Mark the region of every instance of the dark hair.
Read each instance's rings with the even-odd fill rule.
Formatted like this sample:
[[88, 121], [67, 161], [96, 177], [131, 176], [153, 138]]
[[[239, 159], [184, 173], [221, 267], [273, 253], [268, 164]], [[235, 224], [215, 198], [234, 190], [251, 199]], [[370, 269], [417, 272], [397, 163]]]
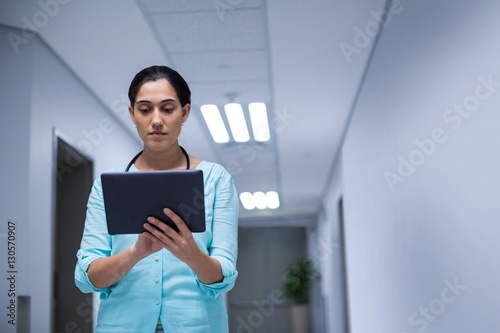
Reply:
[[166, 66], [152, 66], [142, 70], [135, 75], [130, 85], [128, 95], [132, 107], [133, 107], [138, 93], [143, 84], [152, 81], [156, 81], [161, 79], [165, 79], [169, 82], [176, 92], [182, 107], [191, 103], [191, 93], [188, 84], [178, 72]]

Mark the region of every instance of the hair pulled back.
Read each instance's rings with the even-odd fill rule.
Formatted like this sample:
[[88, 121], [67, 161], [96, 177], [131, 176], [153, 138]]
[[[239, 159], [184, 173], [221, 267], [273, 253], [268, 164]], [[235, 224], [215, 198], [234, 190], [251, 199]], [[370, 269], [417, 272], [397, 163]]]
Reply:
[[176, 92], [182, 107], [191, 103], [191, 92], [187, 83], [181, 75], [176, 71], [169, 67], [155, 65], [144, 69], [137, 73], [131, 82], [128, 93], [128, 97], [131, 105], [133, 107], [135, 103], [137, 95], [142, 85], [148, 82], [163, 79], [167, 80]]

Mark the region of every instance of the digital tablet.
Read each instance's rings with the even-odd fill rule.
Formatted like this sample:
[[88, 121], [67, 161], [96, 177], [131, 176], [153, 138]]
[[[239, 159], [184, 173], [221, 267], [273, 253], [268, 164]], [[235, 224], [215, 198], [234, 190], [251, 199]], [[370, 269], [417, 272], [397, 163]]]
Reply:
[[173, 221], [163, 213], [163, 208], [169, 208], [182, 218], [192, 232], [205, 232], [205, 213], [203, 175], [202, 170], [172, 170], [170, 171], [123, 172], [103, 173], [101, 178], [108, 233], [112, 235], [121, 234], [137, 234], [145, 231], [143, 224], [147, 222], [147, 217], [152, 216], [166, 223], [173, 228], [178, 231]]

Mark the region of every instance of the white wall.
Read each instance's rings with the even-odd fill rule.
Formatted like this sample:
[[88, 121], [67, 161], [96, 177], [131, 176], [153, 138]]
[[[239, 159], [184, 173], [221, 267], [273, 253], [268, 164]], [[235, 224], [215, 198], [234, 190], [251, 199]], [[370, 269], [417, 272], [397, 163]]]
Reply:
[[[2, 332], [10, 326], [7, 321], [12, 319], [3, 315], [10, 313], [7, 309], [10, 299], [17, 300], [12, 293], [16, 291], [25, 295], [26, 289], [27, 274], [15, 274], [15, 288], [10, 288], [7, 278], [11, 275], [8, 271], [26, 271], [27, 247], [17, 246], [13, 255], [16, 259], [12, 267], [8, 266], [7, 257], [8, 251], [8, 221], [13, 221], [16, 225], [10, 240], [19, 243], [28, 244], [26, 223], [21, 223], [28, 220], [28, 212], [25, 208], [29, 190], [28, 174], [29, 170], [29, 139], [30, 117], [29, 113], [31, 84], [31, 66], [25, 66], [32, 60], [30, 51], [12, 57], [11, 52], [6, 39], [0, 37], [0, 97], [2, 101], [0, 127], [0, 152], [2, 156], [2, 162], [0, 166], [0, 291], [0, 304], [2, 316], [0, 327]], [[0, 35], [5, 36], [5, 29], [0, 26]], [[4, 60], [10, 58], [8, 65]], [[24, 175], [21, 177], [14, 177], [14, 175]], [[5, 332], [16, 331], [13, 329]], [[7, 96], [18, 96], [13, 98]]]
[[[0, 205], [1, 233], [5, 233], [7, 219], [15, 219], [18, 231], [17, 258], [20, 263], [17, 284], [17, 293], [31, 296], [31, 332], [50, 332], [52, 283], [51, 279], [53, 238], [52, 231], [54, 219], [53, 205], [54, 185], [57, 180], [57, 175], [53, 168], [54, 155], [53, 148], [53, 129], [60, 131], [68, 141], [78, 147], [93, 159], [95, 176], [114, 165], [127, 163], [140, 149], [138, 141], [121, 127], [104, 105], [100, 103], [47, 46], [44, 42], [37, 38], [32, 39], [16, 54], [6, 38], [1, 38], [0, 43], [2, 66], [0, 97], [2, 101], [2, 120], [0, 124], [0, 146], [3, 159], [1, 170]], [[12, 328], [3, 318], [0, 324], [0, 331], [7, 332]], [[0, 26], [0, 35], [5, 36], [8, 32], [21, 33], [17, 30]], [[2, 294], [7, 287], [3, 277], [0, 282]], [[2, 275], [7, 270], [2, 265]]]
[[[500, 264], [499, 238], [500, 166], [498, 125], [500, 121], [500, 24], [498, 18], [500, 3], [492, 1], [461, 1], [401, 0], [403, 10], [384, 30], [354, 114], [343, 150], [343, 189], [345, 206], [351, 323], [352, 333], [379, 332], [500, 332], [500, 321], [497, 313], [500, 306]], [[464, 111], [456, 111], [460, 106], [453, 105], [465, 104]], [[484, 84], [491, 79], [495, 84]]]

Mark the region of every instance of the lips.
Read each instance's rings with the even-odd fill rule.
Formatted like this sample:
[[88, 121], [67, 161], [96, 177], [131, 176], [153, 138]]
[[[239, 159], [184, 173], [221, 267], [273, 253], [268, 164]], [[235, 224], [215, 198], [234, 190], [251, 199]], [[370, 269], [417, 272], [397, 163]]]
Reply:
[[154, 132], [150, 132], [149, 135], [153, 137], [161, 137], [167, 134], [165, 132], [157, 131], [152, 131]]

